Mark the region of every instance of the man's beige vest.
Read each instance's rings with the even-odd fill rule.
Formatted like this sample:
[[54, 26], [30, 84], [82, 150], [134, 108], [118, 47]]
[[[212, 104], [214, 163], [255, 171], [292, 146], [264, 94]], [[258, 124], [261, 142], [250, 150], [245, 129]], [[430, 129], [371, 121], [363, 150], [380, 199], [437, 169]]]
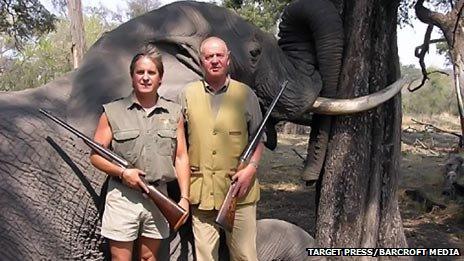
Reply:
[[103, 105], [107, 117], [110, 124], [113, 135], [111, 145], [114, 152], [125, 159], [134, 166], [145, 172], [147, 182], [152, 182], [160, 180], [165, 181], [170, 181], [176, 178], [175, 170], [173, 165], [176, 145], [176, 133], [180, 115], [181, 113], [179, 105], [168, 101], [160, 97], [157, 102], [156, 108], [148, 117], [143, 109], [138, 109], [133, 104], [131, 96]]
[[[198, 208], [203, 210], [220, 209], [231, 182], [230, 176], [235, 173], [239, 157], [248, 142], [248, 132], [245, 114], [248, 91], [247, 86], [239, 82], [231, 80], [227, 90], [222, 99], [216, 118], [213, 115], [210, 104], [210, 94], [207, 94], [202, 81], [192, 83], [187, 86], [185, 92], [187, 105], [189, 156], [190, 167], [192, 171], [190, 193], [191, 204], [199, 204]], [[260, 194], [258, 181], [256, 178], [248, 194], [237, 203], [239, 204], [253, 203], [259, 200]]]

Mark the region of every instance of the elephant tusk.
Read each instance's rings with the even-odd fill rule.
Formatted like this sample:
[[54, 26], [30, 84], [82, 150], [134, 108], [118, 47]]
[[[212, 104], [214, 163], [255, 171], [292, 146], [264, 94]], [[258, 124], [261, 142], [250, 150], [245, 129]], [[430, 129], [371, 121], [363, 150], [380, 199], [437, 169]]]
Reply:
[[401, 91], [402, 87], [406, 85], [407, 78], [400, 78], [400, 79], [383, 89], [375, 93], [360, 97], [349, 99], [338, 99], [332, 98], [318, 97], [310, 109], [311, 112], [319, 114], [328, 115], [340, 115], [351, 114], [368, 110], [373, 108], [387, 101]]

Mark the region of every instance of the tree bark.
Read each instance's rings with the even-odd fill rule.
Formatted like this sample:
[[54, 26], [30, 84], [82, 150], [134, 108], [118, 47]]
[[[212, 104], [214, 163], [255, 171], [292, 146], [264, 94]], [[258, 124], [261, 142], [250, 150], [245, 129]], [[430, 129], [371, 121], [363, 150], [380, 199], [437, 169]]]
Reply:
[[[321, 247], [405, 247], [407, 244], [398, 207], [397, 192], [399, 177], [401, 110], [401, 100], [399, 95], [378, 108], [357, 115], [334, 117], [321, 183], [321, 193], [318, 206], [316, 240]], [[400, 75], [396, 33], [397, 15], [399, 0], [345, 0], [343, 4], [337, 3], [344, 21], [345, 41], [345, 52], [339, 90], [338, 97], [346, 98], [365, 95], [379, 90], [398, 79]]]
[[81, 0], [67, 0], [68, 12], [70, 19], [70, 27], [72, 43], [71, 44], [71, 49], [73, 60], [73, 67], [74, 69], [78, 68], [83, 58], [85, 50], [85, 39], [82, 8]]
[[448, 14], [447, 14], [452, 22], [450, 23], [449, 27], [445, 29], [446, 24], [441, 27], [447, 41], [450, 50], [451, 58], [453, 64], [454, 76], [454, 81], [456, 92], [459, 108], [461, 131], [462, 136], [460, 142], [461, 149], [464, 145], [463, 136], [464, 138], [464, 106], [463, 102], [464, 92], [464, 57], [463, 59], [464, 51], [464, 25], [462, 17], [462, 13], [464, 6], [464, 1], [459, 1], [454, 10]]

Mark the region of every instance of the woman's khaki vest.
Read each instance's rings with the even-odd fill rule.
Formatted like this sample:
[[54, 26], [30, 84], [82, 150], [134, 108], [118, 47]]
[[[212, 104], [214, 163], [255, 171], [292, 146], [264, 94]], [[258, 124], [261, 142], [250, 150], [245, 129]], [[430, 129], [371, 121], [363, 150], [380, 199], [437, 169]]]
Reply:
[[[230, 176], [235, 173], [239, 157], [248, 142], [248, 131], [245, 113], [247, 96], [249, 91], [247, 86], [231, 79], [227, 90], [222, 99], [216, 118], [212, 114], [210, 103], [210, 94], [206, 93], [204, 85], [201, 81], [192, 83], [186, 87], [185, 93], [187, 105], [189, 156], [190, 165], [192, 172], [191, 176], [190, 199], [192, 204], [199, 204], [198, 208], [203, 210], [220, 209], [231, 182]], [[259, 201], [259, 185], [256, 178], [250, 190], [243, 199], [239, 200], [237, 204], [253, 203]]]
[[145, 111], [133, 104], [132, 95], [128, 97], [103, 105], [105, 112], [110, 124], [113, 135], [111, 145], [113, 151], [128, 161], [132, 165], [146, 173], [146, 177], [147, 182], [153, 182], [158, 180], [169, 181], [176, 179], [174, 165], [174, 160], [176, 145], [176, 134], [180, 113], [180, 106], [161, 98], [158, 99], [155, 110], [147, 116]]

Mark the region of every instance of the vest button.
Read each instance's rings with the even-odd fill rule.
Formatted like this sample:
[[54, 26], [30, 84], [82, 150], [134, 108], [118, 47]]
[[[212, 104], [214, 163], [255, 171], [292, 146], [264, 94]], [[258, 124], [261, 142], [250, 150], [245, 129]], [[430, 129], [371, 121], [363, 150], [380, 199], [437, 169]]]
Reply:
[[215, 129], [213, 132], [213, 135], [217, 135], [217, 131]]
[[215, 175], [215, 172], [212, 172], [212, 175]]
[[217, 151], [216, 153], [216, 150], [213, 150], [212, 153], [214, 155], [216, 155]]

